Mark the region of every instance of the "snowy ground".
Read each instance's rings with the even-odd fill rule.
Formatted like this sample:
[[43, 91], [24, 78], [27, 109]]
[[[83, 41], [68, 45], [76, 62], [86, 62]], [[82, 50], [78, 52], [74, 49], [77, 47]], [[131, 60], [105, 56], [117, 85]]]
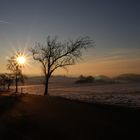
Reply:
[[[140, 107], [140, 83], [136, 83], [118, 84], [75, 84], [71, 82], [70, 83], [62, 82], [58, 83], [52, 82], [51, 84], [50, 82], [49, 94], [53, 96], [60, 96], [69, 99], [74, 100], [78, 100], [86, 102], [94, 103], [98, 103], [109, 104], [125, 106], [134, 107]], [[21, 85], [20, 90], [22, 89], [24, 93], [28, 93], [32, 94], [43, 95], [44, 87], [43, 85], [30, 85], [28, 86], [22, 86]]]

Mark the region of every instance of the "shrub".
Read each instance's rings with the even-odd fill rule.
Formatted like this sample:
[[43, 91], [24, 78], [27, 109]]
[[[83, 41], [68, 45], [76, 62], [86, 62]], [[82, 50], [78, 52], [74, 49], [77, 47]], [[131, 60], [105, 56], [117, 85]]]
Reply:
[[94, 81], [94, 77], [90, 76], [84, 77], [86, 76], [81, 75], [77, 81], [75, 82], [78, 83], [93, 83]]

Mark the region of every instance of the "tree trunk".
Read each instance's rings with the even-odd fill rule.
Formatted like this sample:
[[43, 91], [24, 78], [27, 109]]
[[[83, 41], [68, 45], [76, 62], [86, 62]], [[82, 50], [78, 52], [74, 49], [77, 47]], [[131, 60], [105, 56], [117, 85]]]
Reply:
[[45, 82], [45, 88], [44, 95], [48, 95], [48, 87], [49, 81], [49, 77], [44, 78], [46, 79]]
[[10, 84], [7, 85], [8, 90], [10, 90]]
[[17, 94], [18, 90], [18, 82], [17, 73], [16, 76], [15, 83], [16, 89], [15, 93], [16, 92]]

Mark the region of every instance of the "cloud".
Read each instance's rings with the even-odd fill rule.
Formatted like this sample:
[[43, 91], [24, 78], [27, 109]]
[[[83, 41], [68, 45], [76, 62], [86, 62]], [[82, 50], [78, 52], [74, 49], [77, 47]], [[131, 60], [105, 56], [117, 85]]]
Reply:
[[131, 51], [133, 50], [129, 51], [122, 52], [124, 51], [120, 52], [111, 52], [105, 53], [95, 57], [95, 61], [107, 62], [108, 61], [113, 61], [128, 60], [133, 60], [140, 59], [140, 52], [135, 50]]
[[9, 24], [9, 22], [2, 20], [0, 20], [0, 23]]

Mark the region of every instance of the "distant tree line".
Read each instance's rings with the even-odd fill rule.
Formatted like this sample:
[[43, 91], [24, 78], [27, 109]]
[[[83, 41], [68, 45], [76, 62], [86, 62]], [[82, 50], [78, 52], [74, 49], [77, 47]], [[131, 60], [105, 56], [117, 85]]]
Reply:
[[121, 74], [121, 75], [114, 77], [110, 78], [110, 77], [104, 75], [92, 76], [86, 76], [80, 75], [76, 81], [75, 83], [121, 83], [136, 82], [140, 82], [140, 74]]
[[93, 83], [94, 79], [94, 77], [90, 76], [86, 76], [80, 75], [77, 81], [75, 82], [78, 83]]
[[100, 83], [111, 83], [116, 82], [111, 78], [103, 75], [93, 76], [95, 77], [91, 76], [85, 76], [81, 75], [77, 78], [79, 79], [74, 83], [95, 83], [93, 82]]

